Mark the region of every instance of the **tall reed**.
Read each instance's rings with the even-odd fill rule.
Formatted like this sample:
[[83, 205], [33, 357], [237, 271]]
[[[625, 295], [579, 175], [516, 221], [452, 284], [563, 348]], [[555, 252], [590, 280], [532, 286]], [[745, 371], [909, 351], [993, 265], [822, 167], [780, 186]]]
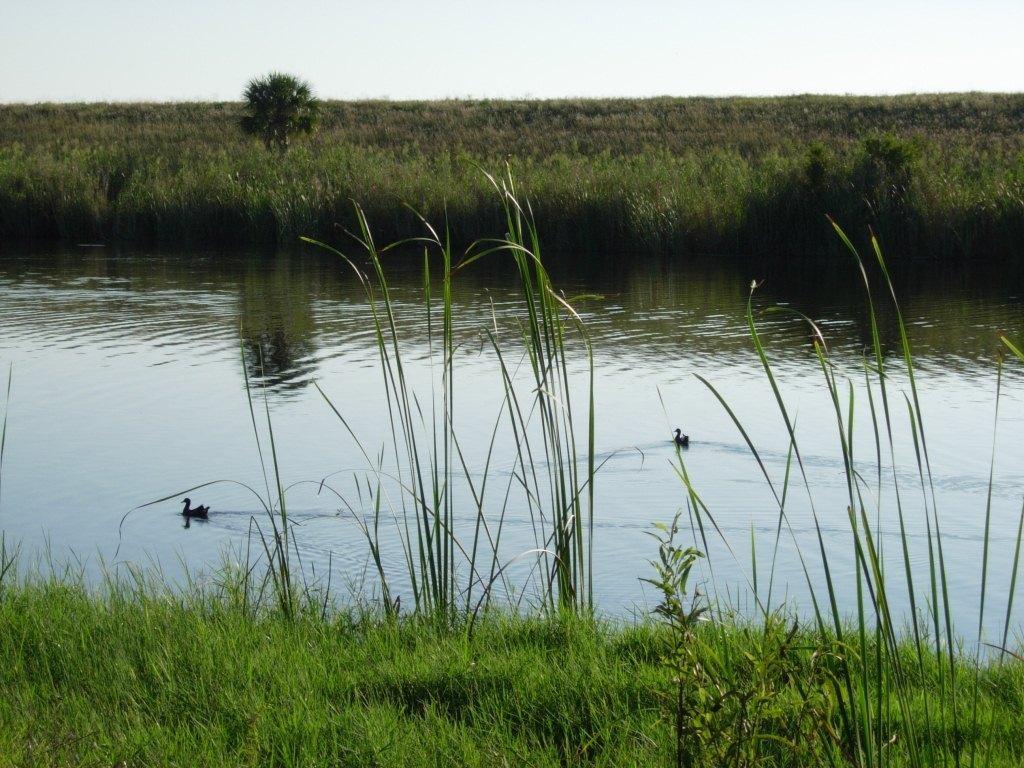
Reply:
[[[5, 399], [5, 405], [3, 419], [0, 428], [0, 513], [3, 513], [2, 498], [4, 459], [7, 437], [7, 427], [10, 405], [11, 387], [13, 379], [13, 363], [9, 368]], [[8, 547], [6, 532], [0, 528], [0, 589], [3, 588], [6, 577], [11, 571], [17, 559], [18, 547]]]
[[[490, 601], [496, 584], [508, 587], [505, 570], [524, 557], [536, 558], [539, 595], [548, 609], [591, 610], [593, 603], [592, 577], [593, 481], [595, 477], [593, 359], [586, 331], [569, 301], [556, 292], [542, 263], [539, 238], [530, 208], [519, 201], [511, 173], [501, 179], [486, 175], [500, 199], [505, 218], [506, 237], [475, 242], [456, 264], [449, 227], [440, 232], [419, 215], [425, 235], [382, 247], [377, 246], [364, 211], [356, 205], [359, 232], [354, 235], [370, 265], [366, 272], [355, 258], [322, 242], [307, 240], [339, 256], [364, 289], [375, 334], [391, 434], [388, 450], [372, 451], [352, 428], [343, 410], [318, 383], [318, 389], [364, 457], [369, 474], [357, 487], [358, 499], [322, 481], [352, 515], [367, 540], [388, 609], [392, 610], [392, 585], [381, 555], [381, 515], [392, 516], [401, 542], [407, 578], [417, 611], [452, 616], [461, 611], [473, 616]], [[456, 426], [456, 374], [452, 286], [459, 273], [479, 260], [504, 254], [516, 264], [524, 310], [519, 320], [523, 347], [532, 377], [527, 395], [494, 329], [486, 330], [504, 393], [499, 415], [491, 430], [482, 474], [478, 478], [464, 455]], [[424, 303], [432, 372], [430, 392], [417, 392], [408, 380], [406, 357], [384, 264], [388, 250], [414, 244], [423, 247]], [[501, 546], [508, 508], [520, 498], [535, 533], [535, 547], [506, 555]], [[500, 422], [507, 419], [515, 455], [499, 504], [487, 501]], [[582, 341], [587, 367], [585, 426], [580, 430], [569, 368], [567, 334], [575, 329]], [[455, 492], [461, 488], [468, 490], [475, 511], [471, 531], [459, 531], [455, 518]], [[441, 288], [439, 339], [431, 283], [431, 263], [439, 263]], [[435, 339], [439, 342], [440, 360], [435, 357]], [[577, 433], [587, 436], [582, 446]]]

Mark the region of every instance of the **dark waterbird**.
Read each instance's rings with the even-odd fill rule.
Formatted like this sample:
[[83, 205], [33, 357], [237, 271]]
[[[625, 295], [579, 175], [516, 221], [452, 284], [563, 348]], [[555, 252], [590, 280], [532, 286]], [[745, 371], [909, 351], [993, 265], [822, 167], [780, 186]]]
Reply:
[[194, 509], [190, 507], [191, 499], [186, 497], [183, 501], [184, 507], [181, 514], [187, 518], [191, 518], [208, 519], [209, 506], [200, 505]]
[[674, 443], [679, 446], [684, 447], [688, 447], [690, 438], [687, 434], [682, 434], [680, 429], [676, 427], [675, 432]]

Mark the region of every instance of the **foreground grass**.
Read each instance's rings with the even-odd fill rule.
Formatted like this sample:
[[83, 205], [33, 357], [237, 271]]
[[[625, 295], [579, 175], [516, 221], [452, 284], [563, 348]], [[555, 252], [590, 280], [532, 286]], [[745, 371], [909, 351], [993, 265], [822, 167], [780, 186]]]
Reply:
[[[671, 677], [660, 662], [668, 638], [657, 626], [613, 626], [577, 619], [490, 617], [474, 626], [441, 626], [429, 621], [304, 615], [289, 621], [267, 612], [255, 617], [237, 599], [118, 588], [91, 595], [77, 585], [40, 582], [10, 586], [0, 593], [0, 765], [672, 765]], [[723, 691], [732, 692], [729, 707], [748, 706], [740, 727], [726, 729], [707, 750], [707, 765], [734, 741], [746, 741], [735, 765], [791, 765], [848, 764], [828, 675], [821, 672], [838, 650], [800, 632], [788, 665], [771, 662], [787, 630], [710, 622], [698, 638], [696, 653]], [[925, 701], [931, 701], [932, 741], [967, 754], [977, 745], [994, 744], [991, 765], [1018, 766], [1024, 758], [1020, 713], [1024, 708], [1024, 664], [991, 664], [982, 671], [977, 725], [964, 717], [954, 732], [948, 712], [936, 712], [938, 672], [933, 660], [911, 682], [912, 711], [921, 714], [915, 732], [922, 733]], [[902, 765], [904, 728], [893, 718], [888, 753], [892, 765]], [[965, 691], [973, 684], [973, 667], [964, 660], [956, 670]], [[704, 712], [710, 729], [721, 713]]]
[[335, 241], [339, 224], [356, 230], [349, 199], [358, 199], [383, 239], [420, 234], [419, 220], [402, 206], [407, 202], [437, 222], [447, 213], [453, 235], [464, 243], [500, 231], [489, 186], [474, 164], [497, 170], [511, 156], [522, 190], [532, 198], [547, 247], [564, 250], [693, 252], [822, 252], [836, 246], [826, 213], [858, 232], [870, 223], [892, 253], [955, 257], [1017, 254], [1024, 229], [1024, 139], [1019, 129], [1024, 103], [1021, 95], [956, 94], [943, 96], [521, 101], [327, 103], [320, 133], [281, 159], [240, 133], [238, 104], [0, 105], [0, 238], [37, 239], [292, 243], [301, 234]]

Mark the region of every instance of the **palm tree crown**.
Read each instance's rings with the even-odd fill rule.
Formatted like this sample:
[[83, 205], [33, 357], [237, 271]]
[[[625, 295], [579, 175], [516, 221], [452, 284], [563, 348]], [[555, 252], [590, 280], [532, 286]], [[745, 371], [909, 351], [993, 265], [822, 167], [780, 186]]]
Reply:
[[246, 113], [241, 120], [241, 127], [246, 133], [261, 137], [268, 148], [276, 148], [282, 152], [287, 151], [292, 135], [299, 133], [311, 133], [315, 126], [319, 115], [319, 102], [313, 95], [308, 83], [291, 75], [274, 72], [260, 78], [255, 78], [248, 83], [243, 95]]

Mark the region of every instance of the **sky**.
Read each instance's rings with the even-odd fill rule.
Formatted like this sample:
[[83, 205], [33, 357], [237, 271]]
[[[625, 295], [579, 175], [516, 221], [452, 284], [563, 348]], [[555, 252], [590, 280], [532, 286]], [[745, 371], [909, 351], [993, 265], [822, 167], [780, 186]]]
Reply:
[[307, 78], [319, 97], [410, 99], [508, 97], [534, 98], [675, 95], [765, 95], [803, 93], [883, 93], [1024, 90], [1024, 0], [887, 0], [792, 2], [788, 0], [722, 0], [715, 2], [644, 0], [515, 0], [460, 0], [344, 2], [270, 0], [0, 0], [0, 102], [237, 100], [247, 80], [275, 69]]

